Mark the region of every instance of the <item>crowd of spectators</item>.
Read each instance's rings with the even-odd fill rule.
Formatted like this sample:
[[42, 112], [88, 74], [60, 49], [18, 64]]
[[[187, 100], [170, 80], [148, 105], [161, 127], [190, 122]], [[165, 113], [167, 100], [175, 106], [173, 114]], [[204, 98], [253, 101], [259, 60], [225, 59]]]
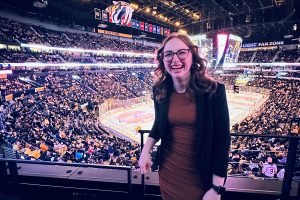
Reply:
[[[12, 145], [14, 150], [18, 153], [18, 157], [22, 159], [34, 159], [50, 161], [71, 162], [126, 165], [135, 164], [138, 156], [139, 146], [136, 142], [126, 140], [115, 136], [104, 130], [99, 123], [97, 117], [97, 104], [107, 98], [122, 98], [118, 92], [112, 93], [107, 88], [114, 85], [121, 91], [125, 91], [124, 96], [132, 97], [135, 96], [120, 84], [115, 82], [106, 75], [97, 73], [93, 76], [99, 80], [97, 86], [97, 90], [103, 90], [106, 94], [97, 92], [85, 84], [85, 77], [89, 76], [85, 74], [81, 80], [73, 79], [70, 73], [64, 76], [58, 75], [48, 75], [42, 78], [41, 84], [45, 87], [45, 91], [37, 93], [21, 95], [20, 97], [4, 103], [5, 107], [1, 107], [1, 113], [5, 113], [5, 131], [2, 130], [6, 140]], [[16, 85], [17, 80], [7, 80], [8, 85]], [[18, 89], [22, 90], [22, 86]]]
[[145, 76], [147, 77], [145, 78], [149, 77], [150, 72], [148, 70], [146, 71], [137, 71], [136, 70], [132, 71], [114, 72], [113, 75], [116, 80], [117, 81], [118, 81], [134, 94], [137, 96], [142, 96], [146, 94], [150, 94], [152, 91], [152, 85], [147, 84], [144, 80]]
[[238, 62], [241, 63], [247, 63], [251, 62], [251, 59], [254, 53], [253, 51], [242, 51], [239, 53], [239, 57]]
[[253, 59], [253, 62], [256, 63], [270, 63], [274, 61], [275, 62], [295, 62], [300, 58], [299, 49], [286, 49], [280, 50], [274, 49], [276, 50], [268, 50], [248, 51], [241, 51], [239, 55], [239, 63], [247, 63], [251, 62], [251, 59]]
[[272, 63], [274, 58], [275, 58], [275, 56], [278, 51], [279, 50], [275, 49], [273, 50], [261, 50], [257, 51], [253, 61], [255, 63]]
[[10, 50], [2, 49], [0, 52], [0, 62], [6, 63], [13, 62], [21, 63], [28, 62], [56, 63], [64, 63], [68, 62], [77, 63], [132, 63], [136, 64], [153, 63], [153, 57], [141, 57], [143, 56], [137, 57], [119, 56], [115, 54], [109, 56], [105, 55], [102, 56], [90, 53], [72, 53], [58, 52], [54, 53], [47, 52], [49, 53], [41, 52], [32, 52], [28, 50]]
[[[242, 121], [233, 125], [231, 131], [233, 133], [256, 134], [263, 134], [282, 135], [280, 136], [288, 135], [290, 131], [294, 134], [299, 134], [299, 128], [296, 124], [291, 127], [291, 120], [300, 116], [300, 111], [299, 107], [300, 101], [300, 82], [296, 80], [288, 80], [265, 78], [259, 78], [248, 83], [247, 86], [251, 86], [263, 88], [270, 90], [270, 96], [263, 108], [255, 113], [249, 115]], [[283, 174], [287, 158], [288, 144], [288, 139], [263, 138], [233, 137], [232, 139], [230, 157], [230, 163], [227, 174], [243, 176], [247, 176], [253, 178], [259, 177], [278, 178], [283, 178]], [[229, 86], [235, 80], [236, 76], [218, 76], [213, 78]], [[272, 169], [271, 171], [265, 169]]]
[[299, 58], [300, 53], [300, 49], [284, 49], [286, 50], [281, 50], [278, 54], [275, 60], [275, 62], [296, 62]]
[[300, 101], [300, 82], [291, 80], [269, 79], [262, 78], [264, 79], [257, 79], [254, 81], [248, 83], [249, 86], [260, 87], [268, 89], [271, 91], [270, 96], [265, 105], [264, 109], [257, 113], [252, 116], [248, 116], [247, 119], [241, 122], [239, 126], [235, 127], [235, 130], [239, 132], [254, 133], [259, 134], [266, 133], [278, 135], [286, 135], [289, 129], [290, 123], [292, 119], [300, 116], [300, 111], [299, 107]]
[[0, 50], [0, 62], [7, 63], [13, 62], [17, 63], [32, 62], [36, 62], [38, 61], [37, 58], [34, 57], [32, 53], [27, 53], [26, 51], [16, 50], [7, 50], [4, 49]]
[[3, 40], [3, 42], [7, 42], [12, 44], [21, 43], [26, 43], [28, 42], [38, 44], [45, 44], [45, 40], [44, 42], [31, 27], [31, 26], [21, 23], [15, 21], [10, 19], [0, 17], [0, 30]]
[[132, 92], [125, 87], [112, 76], [111, 72], [107, 72], [109, 73], [89, 73], [82, 76], [82, 79], [85, 83], [96, 91], [96, 93], [103, 97], [100, 102], [102, 103], [105, 99], [109, 99], [111, 98], [118, 99], [122, 100], [129, 99], [136, 97]]
[[16, 93], [21, 92], [25, 90], [30, 89], [32, 86], [29, 84], [25, 84], [21, 82], [17, 79], [0, 79], [0, 94], [4, 96]]
[[78, 48], [85, 49], [102, 50], [106, 50], [128, 52], [138, 52], [142, 53], [144, 52], [153, 53], [155, 49], [153, 46], [140, 44], [141, 43], [135, 43], [113, 39], [104, 36], [100, 34], [84, 33], [75, 33], [50, 30], [39, 26], [31, 25], [22, 23], [5, 18], [0, 17], [0, 38], [2, 42], [18, 44], [22, 43], [41, 44], [48, 46], [59, 47]]

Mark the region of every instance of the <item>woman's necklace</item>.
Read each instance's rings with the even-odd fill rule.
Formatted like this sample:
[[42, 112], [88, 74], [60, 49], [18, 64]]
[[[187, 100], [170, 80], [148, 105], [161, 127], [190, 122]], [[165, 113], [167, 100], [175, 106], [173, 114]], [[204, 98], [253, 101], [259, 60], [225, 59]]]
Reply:
[[175, 91], [178, 93], [185, 93], [187, 88], [185, 88], [181, 90], [179, 90], [174, 87]]

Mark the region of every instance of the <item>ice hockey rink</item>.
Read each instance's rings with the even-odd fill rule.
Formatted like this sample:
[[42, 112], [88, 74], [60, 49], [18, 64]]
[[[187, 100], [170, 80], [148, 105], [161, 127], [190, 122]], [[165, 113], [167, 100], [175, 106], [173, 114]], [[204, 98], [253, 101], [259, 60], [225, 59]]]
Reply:
[[[153, 102], [149, 100], [149, 102], [131, 106], [128, 108], [119, 108], [111, 110], [105, 113], [100, 119], [101, 123], [110, 129], [126, 137], [134, 140], [140, 143], [140, 135], [136, 132], [136, 128], [139, 127], [145, 130], [150, 130], [152, 126], [154, 119], [154, 111]], [[241, 121], [251, 114], [258, 112], [268, 98], [268, 96], [258, 93], [248, 92], [232, 93], [231, 91], [227, 91], [227, 97], [229, 109], [230, 117], [230, 126]]]

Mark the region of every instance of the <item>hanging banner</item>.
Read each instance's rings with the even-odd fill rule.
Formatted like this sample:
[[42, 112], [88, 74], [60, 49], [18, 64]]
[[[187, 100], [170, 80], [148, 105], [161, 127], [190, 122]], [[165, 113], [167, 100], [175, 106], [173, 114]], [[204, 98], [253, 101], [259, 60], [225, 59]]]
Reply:
[[110, 31], [99, 29], [98, 28], [98, 33], [109, 35], [117, 36], [121, 37], [132, 38], [132, 35], [128, 34], [125, 34], [116, 32]]
[[100, 20], [101, 20], [101, 10], [96, 8], [94, 9], [95, 19]]
[[158, 26], [156, 27], [157, 33], [158, 34], [160, 34], [160, 26]]
[[128, 27], [132, 27], [132, 18], [129, 23], [127, 25]]
[[130, 20], [132, 21], [132, 28], [136, 28], [136, 20], [134, 19]]
[[136, 29], [140, 29], [140, 23], [137, 19], [136, 22]]
[[163, 35], [164, 35], [164, 28], [162, 26], [160, 29], [160, 34]]
[[153, 33], [157, 33], [156, 25], [153, 25]]
[[165, 34], [163, 34], [167, 36], [170, 35], [170, 29], [166, 29], [165, 27], [164, 31], [165, 29]]
[[102, 21], [106, 21], [107, 23], [108, 19], [108, 15], [107, 11], [103, 10], [102, 11]]
[[144, 32], [144, 22], [140, 22], [140, 30], [143, 30]]
[[151, 32], [152, 34], [153, 30], [153, 25], [151, 24], [149, 24], [149, 32]]

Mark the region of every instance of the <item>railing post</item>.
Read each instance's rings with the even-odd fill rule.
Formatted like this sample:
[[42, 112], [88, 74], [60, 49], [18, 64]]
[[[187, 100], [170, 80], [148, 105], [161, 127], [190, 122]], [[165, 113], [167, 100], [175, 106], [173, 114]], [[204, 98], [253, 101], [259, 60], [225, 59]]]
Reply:
[[6, 184], [6, 183], [8, 179], [8, 175], [7, 164], [8, 166], [7, 162], [3, 161], [0, 161], [0, 177], [1, 177], [0, 181], [0, 185], [2, 184]]
[[295, 163], [297, 147], [298, 145], [298, 138], [290, 138], [289, 141], [289, 145], [287, 157], [286, 167], [283, 181], [282, 185], [281, 194], [281, 200], [288, 200], [290, 196], [290, 193], [293, 175]]
[[[12, 160], [0, 160], [0, 187], [5, 187], [9, 192], [11, 188], [14, 188], [16, 190], [18, 190], [18, 173], [17, 162]], [[8, 184], [9, 183], [11, 184]]]
[[[145, 176], [143, 173], [141, 176], [142, 191], [142, 197], [144, 200], [145, 196]], [[142, 130], [137, 131], [141, 134], [141, 152], [142, 152], [144, 145], [144, 131]]]
[[133, 200], [132, 185], [132, 169], [128, 169], [127, 171], [128, 185], [128, 189], [129, 199], [132, 200]]

